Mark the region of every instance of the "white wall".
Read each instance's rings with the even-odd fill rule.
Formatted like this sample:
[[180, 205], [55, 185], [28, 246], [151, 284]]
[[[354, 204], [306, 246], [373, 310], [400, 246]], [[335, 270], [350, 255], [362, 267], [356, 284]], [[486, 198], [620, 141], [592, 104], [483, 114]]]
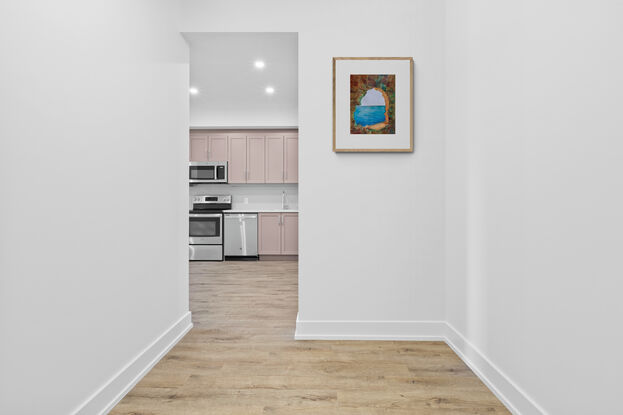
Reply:
[[149, 344], [162, 345], [177, 321], [188, 325], [187, 208], [186, 162], [188, 158], [188, 50], [176, 27], [176, 10], [172, 1], [70, 0], [53, 1], [4, 1], [0, 5], [0, 262], [0, 414], [70, 414], [92, 397], [81, 413], [97, 414], [132, 378], [159, 351]]
[[[300, 210], [300, 321], [312, 337], [332, 332], [357, 336], [400, 335], [424, 327], [413, 322], [445, 320], [524, 397], [508, 397], [519, 412], [562, 414], [616, 413], [623, 340], [619, 326], [622, 230], [623, 143], [619, 119], [623, 109], [622, 5], [618, 2], [471, 0], [394, 0], [377, 9], [372, 1], [313, 2], [184, 0], [181, 26], [175, 26], [176, 11], [169, 2], [63, 1], [50, 4], [41, 0], [0, 4], [0, 195], [0, 412], [67, 414], [87, 403], [82, 413], [96, 413], [98, 390], [115, 391], [108, 383], [154, 342], [188, 315], [186, 228], [187, 191], [188, 55], [178, 31], [299, 31]], [[411, 154], [335, 154], [331, 152], [331, 56], [413, 56], [415, 60], [415, 152]], [[354, 11], [372, 9], [376, 24], [364, 31]], [[136, 210], [148, 201], [149, 210]]]
[[[443, 135], [444, 3], [433, 0], [400, 0], [384, 2], [382, 7], [370, 0], [296, 2], [284, 0], [256, 1], [247, 0], [217, 1], [184, 0], [181, 30], [185, 32], [252, 31], [299, 32], [300, 232], [299, 319], [304, 322], [329, 320], [318, 329], [327, 330], [345, 320], [363, 322], [357, 334], [376, 335], [386, 327], [385, 321], [411, 322], [442, 319], [444, 314], [443, 243]], [[336, 154], [331, 151], [332, 120], [331, 116], [332, 72], [331, 59], [336, 56], [415, 56], [415, 152], [411, 154]], [[365, 24], [373, 16], [374, 24]]]
[[623, 240], [623, 146], [621, 120], [623, 109], [623, 25], [623, 3], [614, 1], [549, 1], [449, 0], [447, 10], [447, 83], [446, 178], [447, 318], [449, 323], [532, 400], [514, 399], [517, 409], [523, 414], [539, 413], [538, 405], [549, 414], [619, 413], [623, 339], [620, 320], [623, 313], [621, 297], [623, 266], [620, 257]]

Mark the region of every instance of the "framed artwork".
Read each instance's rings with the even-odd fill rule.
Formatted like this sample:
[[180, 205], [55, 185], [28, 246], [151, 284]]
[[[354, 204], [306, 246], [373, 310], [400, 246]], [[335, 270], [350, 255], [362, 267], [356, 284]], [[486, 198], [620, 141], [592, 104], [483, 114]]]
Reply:
[[334, 57], [333, 62], [333, 152], [413, 152], [413, 59], [409, 57]]

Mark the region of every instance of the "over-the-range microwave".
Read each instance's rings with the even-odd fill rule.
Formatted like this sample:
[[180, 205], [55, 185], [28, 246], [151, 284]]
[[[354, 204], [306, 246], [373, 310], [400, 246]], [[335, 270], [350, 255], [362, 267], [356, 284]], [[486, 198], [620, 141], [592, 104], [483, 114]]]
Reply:
[[217, 162], [189, 162], [189, 184], [212, 183], [228, 183], [227, 161]]

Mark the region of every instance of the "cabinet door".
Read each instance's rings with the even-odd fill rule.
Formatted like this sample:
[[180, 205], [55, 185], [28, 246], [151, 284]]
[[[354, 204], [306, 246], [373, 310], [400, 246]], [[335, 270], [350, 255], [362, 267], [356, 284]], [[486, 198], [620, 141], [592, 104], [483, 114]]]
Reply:
[[282, 246], [282, 255], [298, 255], [298, 213], [283, 213], [282, 216], [281, 226]]
[[220, 162], [228, 160], [228, 144], [226, 135], [208, 135], [208, 161]]
[[262, 136], [247, 136], [247, 183], [265, 183], [265, 138]]
[[281, 213], [259, 213], [258, 237], [259, 243], [258, 251], [260, 255], [277, 255], [281, 254]]
[[190, 161], [208, 161], [207, 148], [207, 135], [203, 134], [195, 133], [190, 133]]
[[272, 135], [266, 137], [266, 155], [265, 159], [266, 171], [266, 183], [283, 183], [284, 179], [284, 137]]
[[284, 161], [285, 166], [284, 183], [298, 183], [298, 134], [289, 134], [284, 137], [285, 142], [284, 146], [285, 148], [285, 154]]
[[228, 183], [246, 183], [246, 173], [247, 151], [247, 141], [246, 136], [238, 135], [229, 136], [229, 146], [228, 169]]

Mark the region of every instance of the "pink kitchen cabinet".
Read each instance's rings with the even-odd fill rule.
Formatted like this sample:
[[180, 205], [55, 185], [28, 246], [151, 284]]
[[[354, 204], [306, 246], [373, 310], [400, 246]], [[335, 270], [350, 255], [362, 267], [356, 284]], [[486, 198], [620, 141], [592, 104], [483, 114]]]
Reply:
[[266, 138], [266, 149], [265, 162], [266, 174], [265, 172], [266, 183], [283, 183], [285, 174], [284, 169], [284, 137], [281, 135], [268, 135]]
[[258, 253], [261, 255], [280, 255], [282, 251], [281, 244], [281, 213], [259, 213], [258, 228]]
[[213, 162], [228, 161], [228, 182], [233, 183], [298, 183], [298, 134], [293, 131], [270, 131], [256, 130], [230, 131], [190, 130], [190, 161], [209, 161]]
[[282, 255], [298, 255], [298, 213], [282, 213], [281, 224], [281, 241]]
[[288, 134], [284, 136], [284, 183], [298, 183], [298, 134]]
[[259, 242], [258, 251], [260, 255], [298, 255], [298, 213], [291, 213], [259, 213], [258, 238]]
[[220, 162], [228, 160], [228, 142], [227, 135], [208, 135], [208, 161]]
[[228, 183], [246, 183], [247, 155], [247, 139], [245, 135], [231, 135], [229, 138], [228, 172]]
[[265, 140], [264, 136], [247, 136], [247, 172], [246, 183], [265, 183]]
[[190, 133], [190, 161], [208, 161], [208, 138], [206, 134], [194, 133]]

